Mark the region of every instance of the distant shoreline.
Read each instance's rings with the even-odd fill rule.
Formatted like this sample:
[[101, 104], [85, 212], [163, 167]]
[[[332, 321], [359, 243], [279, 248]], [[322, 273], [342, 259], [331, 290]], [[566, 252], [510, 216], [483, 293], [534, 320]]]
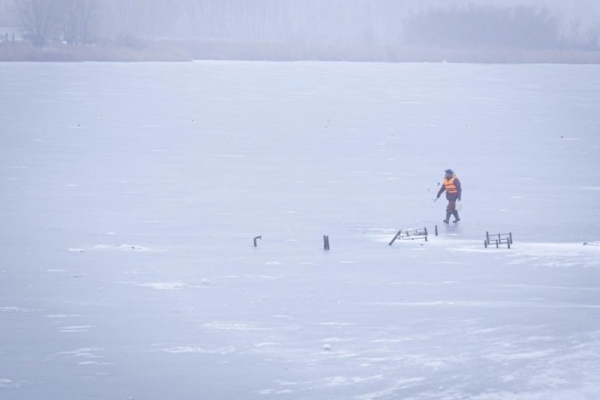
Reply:
[[37, 49], [27, 42], [0, 42], [0, 62], [83, 62], [87, 61], [124, 62], [186, 62], [200, 60], [265, 61], [329, 61], [402, 63], [403, 62], [439, 62], [462, 63], [497, 64], [600, 64], [600, 51], [592, 51], [561, 49], [551, 50], [535, 50], [515, 48], [447, 49], [405, 47], [397, 45], [334, 44], [306, 43], [258, 42], [148, 40], [139, 40], [132, 46], [103, 45], [85, 46], [74, 46], [54, 43], [43, 49]]

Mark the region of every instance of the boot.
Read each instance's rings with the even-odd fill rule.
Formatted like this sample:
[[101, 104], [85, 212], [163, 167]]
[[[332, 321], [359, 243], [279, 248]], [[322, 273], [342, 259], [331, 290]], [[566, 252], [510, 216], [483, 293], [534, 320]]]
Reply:
[[455, 218], [456, 219], [452, 222], [455, 223], [456, 223], [460, 221], [460, 220], [459, 216], [458, 211], [454, 211], [453, 214]]
[[452, 214], [448, 213], [447, 212], [445, 220], [442, 221], [447, 224], [449, 223], [449, 220], [451, 215]]

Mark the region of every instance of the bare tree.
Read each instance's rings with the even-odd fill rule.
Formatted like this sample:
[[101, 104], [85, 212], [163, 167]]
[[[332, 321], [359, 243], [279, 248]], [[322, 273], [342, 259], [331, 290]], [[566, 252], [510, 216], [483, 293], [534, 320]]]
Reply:
[[14, 0], [14, 6], [18, 17], [26, 36], [32, 43], [35, 47], [44, 47], [49, 39], [55, 28], [57, 14], [56, 1], [40, 0]]
[[65, 41], [70, 44], [89, 44], [93, 38], [93, 31], [95, 20], [97, 13], [97, 0], [59, 0], [59, 23], [62, 35]]
[[560, 30], [558, 18], [545, 9], [539, 9], [524, 6], [504, 7], [488, 5], [472, 6], [430, 9], [425, 12], [414, 14], [404, 19], [404, 31], [407, 42], [412, 45], [439, 46], [452, 48], [505, 47], [536, 49], [546, 49], [558, 47]]
[[569, 24], [569, 29], [570, 39], [574, 46], [578, 45], [580, 41], [580, 36], [581, 20], [579, 19], [572, 19]]
[[600, 23], [595, 23], [588, 27], [585, 33], [586, 42], [586, 46], [591, 50], [598, 50], [600, 47]]

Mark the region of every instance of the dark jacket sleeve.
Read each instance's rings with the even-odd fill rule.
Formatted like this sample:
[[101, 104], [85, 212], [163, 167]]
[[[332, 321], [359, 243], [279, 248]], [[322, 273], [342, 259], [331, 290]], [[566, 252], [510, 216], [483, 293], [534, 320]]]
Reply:
[[438, 192], [437, 197], [438, 199], [445, 190], [445, 187], [442, 183], [442, 185], [439, 191]]
[[454, 184], [457, 190], [457, 198], [460, 202], [462, 195], [462, 188], [460, 180], [457, 178], [456, 180], [455, 178]]

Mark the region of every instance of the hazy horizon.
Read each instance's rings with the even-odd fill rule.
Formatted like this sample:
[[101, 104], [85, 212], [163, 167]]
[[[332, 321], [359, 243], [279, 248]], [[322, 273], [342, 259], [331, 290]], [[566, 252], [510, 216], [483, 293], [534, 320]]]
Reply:
[[[402, 35], [402, 21], [409, 15], [429, 10], [470, 4], [510, 7], [521, 5], [549, 10], [558, 19], [563, 33], [568, 34], [574, 22], [579, 21], [581, 31], [600, 26], [600, 2], [589, 0], [575, 0], [567, 2], [556, 0], [423, 0], [415, 1], [383, 0], [197, 0], [105, 0], [100, 2], [91, 0], [81, 0], [81, 4], [95, 4], [93, 28], [98, 38], [115, 36], [124, 33], [153, 38], [165, 37], [237, 40], [278, 41], [370, 42], [377, 43], [397, 42]], [[18, 18], [9, 11], [15, 3], [11, 0], [0, 0], [0, 26], [18, 26]], [[34, 0], [20, 0], [25, 2]]]

